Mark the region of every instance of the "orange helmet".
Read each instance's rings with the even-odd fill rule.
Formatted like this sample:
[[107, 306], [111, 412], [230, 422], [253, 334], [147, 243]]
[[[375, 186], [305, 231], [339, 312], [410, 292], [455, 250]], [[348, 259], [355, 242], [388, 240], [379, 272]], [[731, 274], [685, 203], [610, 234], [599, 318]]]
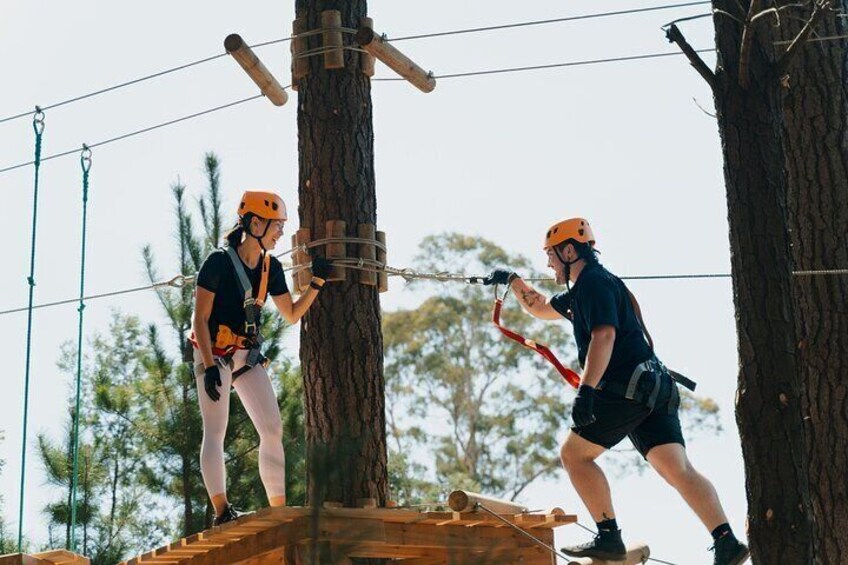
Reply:
[[583, 218], [572, 218], [554, 224], [546, 233], [544, 245], [544, 249], [548, 249], [571, 239], [581, 243], [587, 243], [594, 248], [595, 238], [588, 221]]
[[263, 219], [282, 220], [287, 220], [287, 212], [285, 203], [280, 196], [273, 192], [253, 191], [245, 191], [241, 199], [237, 214], [241, 217], [247, 214], [251, 213]]

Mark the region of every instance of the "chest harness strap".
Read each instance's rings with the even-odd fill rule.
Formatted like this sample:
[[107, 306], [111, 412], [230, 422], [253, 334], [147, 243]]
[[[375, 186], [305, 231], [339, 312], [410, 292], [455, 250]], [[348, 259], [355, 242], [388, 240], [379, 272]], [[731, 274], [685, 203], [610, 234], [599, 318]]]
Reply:
[[[263, 256], [259, 290], [255, 299], [253, 295], [253, 288], [235, 248], [227, 246], [226, 250], [236, 273], [239, 285], [244, 294], [243, 304], [245, 315], [245, 322], [242, 336], [238, 335], [229, 328], [223, 332], [231, 334], [235, 339], [233, 346], [249, 350], [244, 366], [233, 372], [234, 379], [258, 364], [267, 365], [268, 359], [262, 354], [261, 349], [263, 338], [259, 331], [260, 315], [267, 291], [271, 255], [266, 252]], [[232, 353], [225, 357], [225, 361], [231, 362]], [[219, 326], [219, 337], [222, 329], [227, 326]]]
[[577, 373], [563, 365], [552, 351], [545, 345], [526, 338], [517, 333], [502, 326], [500, 322], [500, 317], [503, 304], [509, 292], [509, 285], [503, 295], [499, 297], [496, 284], [495, 289], [495, 299], [492, 317], [492, 321], [503, 335], [536, 352], [542, 356], [555, 367], [563, 379], [570, 385], [576, 389], [579, 385], [580, 381], [580, 377]]

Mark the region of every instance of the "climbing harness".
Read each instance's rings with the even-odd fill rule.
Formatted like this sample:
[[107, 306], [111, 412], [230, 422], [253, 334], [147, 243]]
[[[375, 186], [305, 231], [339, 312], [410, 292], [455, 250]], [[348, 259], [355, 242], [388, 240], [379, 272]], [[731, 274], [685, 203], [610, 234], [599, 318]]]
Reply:
[[498, 284], [494, 286], [495, 297], [492, 316], [492, 321], [501, 333], [510, 339], [538, 353], [553, 365], [567, 384], [571, 385], [575, 389], [579, 387], [580, 381], [579, 375], [574, 371], [564, 366], [550, 349], [545, 345], [529, 339], [503, 326], [500, 321], [500, 316], [504, 301], [508, 295], [510, 290], [508, 285], [502, 296], [498, 294]]
[[34, 275], [36, 251], [36, 232], [38, 208], [39, 173], [40, 169], [43, 131], [45, 126], [44, 113], [37, 105], [33, 118], [33, 127], [35, 134], [33, 208], [30, 265], [30, 271], [27, 280], [29, 288], [27, 313], [28, 312], [26, 340], [24, 400], [23, 417], [20, 491], [19, 515], [18, 520], [18, 552], [22, 552], [23, 534], [24, 491], [25, 485], [26, 469], [28, 405], [29, 395], [33, 302], [35, 282]]
[[[259, 326], [261, 311], [267, 292], [271, 256], [267, 253], [263, 254], [259, 289], [256, 298], [253, 297], [253, 289], [240, 258], [235, 248], [227, 246], [226, 252], [232, 263], [240, 286], [244, 294], [244, 301], [245, 323], [242, 335], [238, 335], [229, 328], [229, 334], [235, 338], [236, 343], [241, 342], [240, 346], [233, 344], [222, 358], [229, 364], [232, 360], [232, 355], [236, 348], [248, 349], [247, 359], [244, 366], [233, 372], [234, 379], [258, 364], [265, 364], [269, 361], [261, 352], [263, 338], [259, 330]], [[221, 328], [227, 326], [219, 326], [219, 333]]]
[[82, 171], [82, 200], [83, 206], [81, 248], [80, 285], [78, 335], [75, 408], [73, 415], [73, 465], [71, 507], [71, 531], [70, 550], [74, 551], [76, 547], [77, 497], [79, 466], [79, 433], [82, 360], [84, 302], [86, 251], [87, 211], [89, 184], [89, 174], [92, 162], [90, 149], [84, 143], [80, 157], [80, 163]]

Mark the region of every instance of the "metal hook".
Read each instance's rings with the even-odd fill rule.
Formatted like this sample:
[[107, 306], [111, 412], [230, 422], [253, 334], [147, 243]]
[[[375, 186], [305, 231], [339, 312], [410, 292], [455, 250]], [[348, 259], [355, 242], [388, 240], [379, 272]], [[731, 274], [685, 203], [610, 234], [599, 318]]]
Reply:
[[87, 174], [90, 170], [92, 162], [92, 152], [90, 148], [84, 143], [82, 147], [80, 160], [82, 169]]
[[41, 107], [36, 105], [34, 114], [33, 119], [33, 126], [36, 134], [41, 135], [44, 129], [45, 125], [45, 115]]
[[167, 285], [171, 287], [180, 289], [184, 287], [186, 282], [186, 277], [183, 275], [177, 275], [167, 282]]

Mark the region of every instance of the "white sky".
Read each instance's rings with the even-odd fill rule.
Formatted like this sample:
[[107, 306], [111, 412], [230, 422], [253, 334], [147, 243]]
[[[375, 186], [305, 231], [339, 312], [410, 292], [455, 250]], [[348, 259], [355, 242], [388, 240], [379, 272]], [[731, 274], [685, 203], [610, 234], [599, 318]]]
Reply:
[[[578, 214], [591, 218], [606, 265], [619, 275], [729, 271], [729, 259], [722, 163], [716, 123], [696, 106], [713, 107], [708, 89], [682, 57], [443, 81], [427, 96], [404, 82], [373, 84], [379, 228], [388, 232], [391, 265], [407, 266], [423, 236], [445, 230], [486, 236], [510, 251], [528, 254], [543, 269], [542, 234], [553, 221]], [[74, 2], [5, 0], [0, 29], [0, 62], [4, 79], [0, 113], [5, 116], [220, 52], [225, 35], [237, 31], [251, 44], [288, 35], [294, 2], [151, 1], [141, 4], [87, 0]], [[263, 187], [277, 188], [295, 209], [297, 172], [296, 99], [280, 109], [262, 100], [94, 150], [89, 211], [88, 291], [95, 293], [144, 284], [140, 247], [149, 242], [157, 252], [163, 277], [176, 274], [172, 254], [172, 201], [169, 185], [180, 176], [194, 197], [203, 189], [202, 156], [211, 149], [221, 157], [226, 210], [232, 209], [241, 189]], [[744, 533], [745, 508], [743, 468], [733, 412], [737, 362], [730, 280], [632, 282], [663, 360], [699, 381], [699, 392], [719, 401], [725, 432], [718, 437], [697, 439], [689, 451], [696, 466], [715, 482], [736, 532]], [[704, 7], [403, 43], [398, 45], [425, 68], [442, 73], [670, 51], [659, 26], [675, 17], [703, 13]], [[198, 67], [46, 113], [45, 156], [255, 94], [255, 87], [231, 59], [223, 58]], [[39, 218], [36, 303], [77, 296], [81, 202], [79, 163], [75, 156], [43, 164]], [[395, 2], [372, 0], [369, 7], [377, 29], [392, 36], [639, 7], [636, 1], [559, 1]], [[617, 512], [627, 540], [648, 540], [656, 556], [680, 564], [710, 563], [709, 536], [677, 496], [655, 474], [613, 481]], [[70, 306], [38, 311], [34, 323], [29, 438], [43, 431], [57, 436], [70, 387], [55, 366], [61, 342], [76, 339], [76, 309]], [[0, 316], [0, 340], [7, 348], [0, 430], [6, 431], [0, 458], [7, 460], [0, 485], [8, 521], [17, 519], [26, 315]], [[0, 275], [0, 310], [26, 305], [32, 187], [32, 168], [0, 175], [0, 222], [11, 239]], [[40, 511], [49, 497], [34, 449], [29, 449], [25, 523], [28, 536], [40, 543], [46, 539], [46, 523]], [[151, 293], [89, 303], [86, 313], [86, 334], [103, 329], [113, 306], [155, 321], [160, 313]], [[31, 159], [33, 137], [29, 118], [0, 125], [0, 167]], [[534, 509], [558, 504], [592, 523], [563, 474], [557, 480], [534, 486], [523, 501]], [[283, 85], [289, 83], [287, 43], [258, 51]], [[706, 19], [684, 25], [695, 47], [711, 46], [712, 24]], [[396, 280], [382, 302], [386, 309], [412, 305], [413, 298]], [[577, 527], [566, 527], [557, 538], [562, 542], [586, 538]]]

